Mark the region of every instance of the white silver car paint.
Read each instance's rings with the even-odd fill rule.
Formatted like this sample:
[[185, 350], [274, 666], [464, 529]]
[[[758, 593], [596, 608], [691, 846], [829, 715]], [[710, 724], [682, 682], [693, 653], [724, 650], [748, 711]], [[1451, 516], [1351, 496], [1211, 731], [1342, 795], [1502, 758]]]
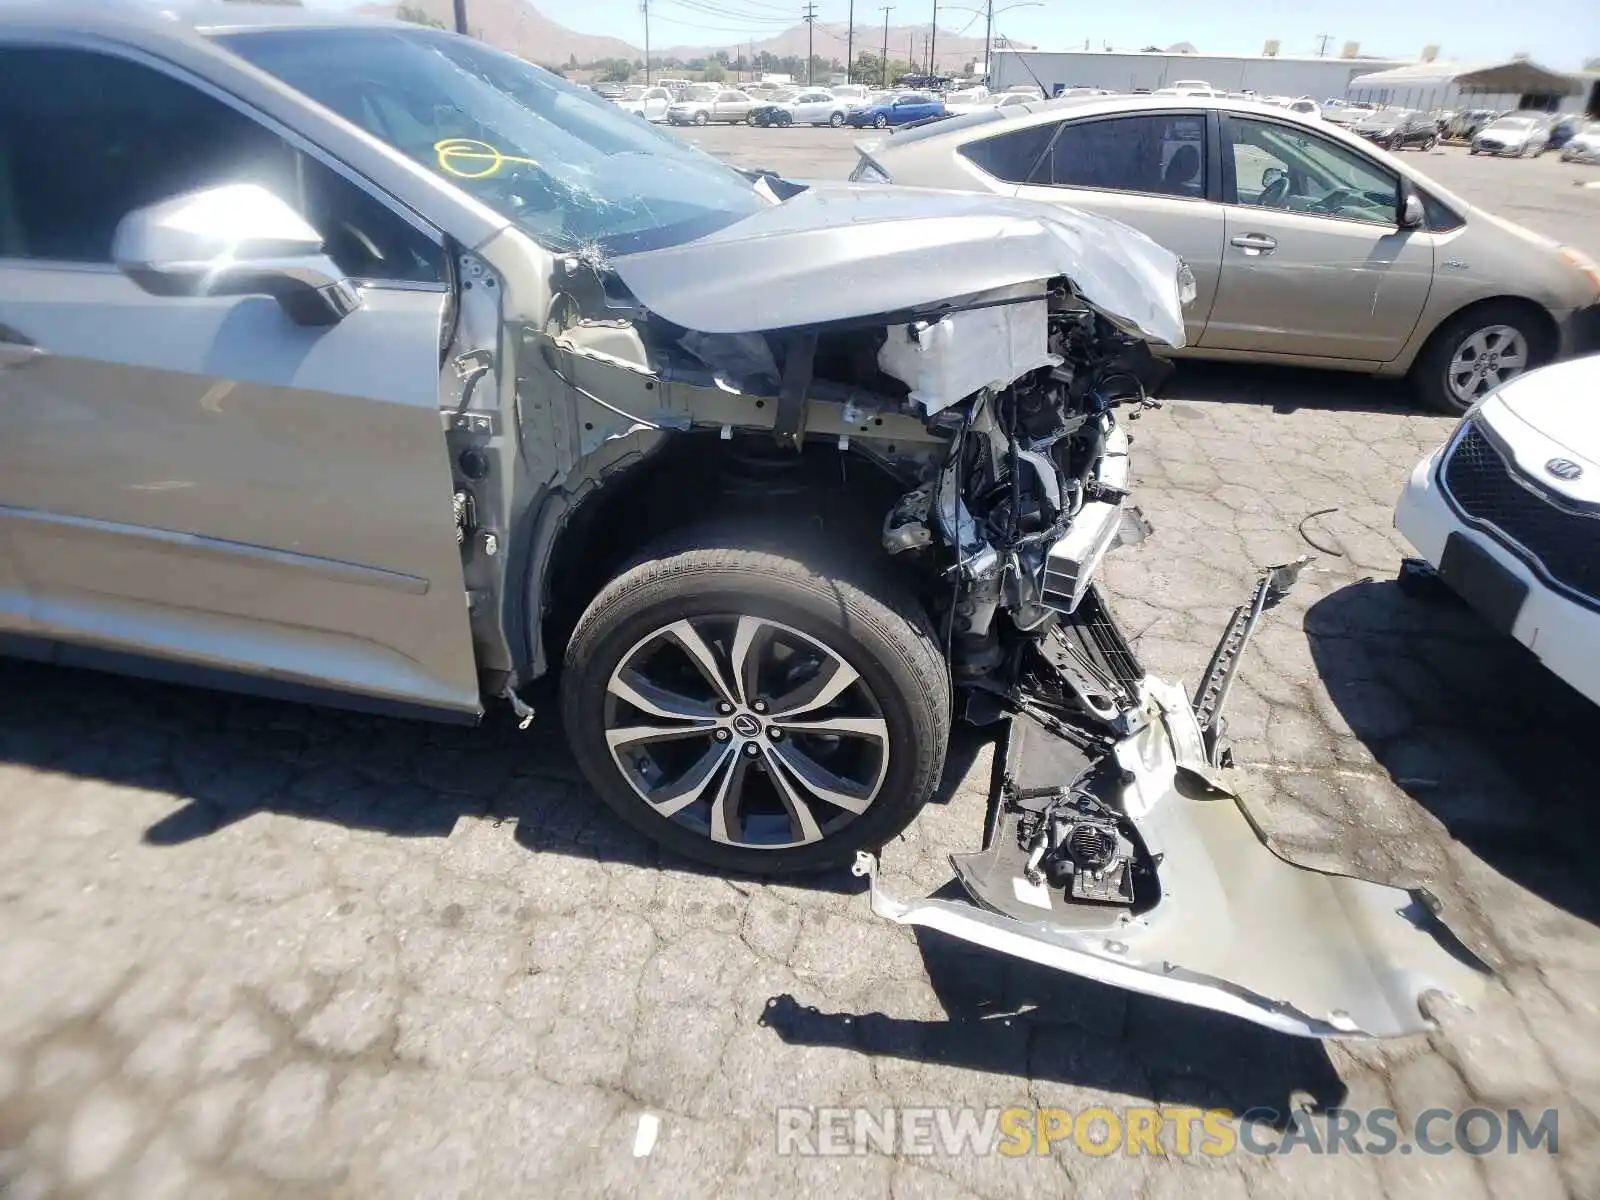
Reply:
[[[1286, 1034], [1324, 1038], [1393, 1037], [1424, 1032], [1431, 1027], [1426, 998], [1435, 991], [1470, 1007], [1483, 995], [1488, 972], [1447, 934], [1441, 942], [1428, 897], [1421, 893], [1301, 867], [1278, 856], [1263, 840], [1242, 799], [1199, 786], [1184, 760], [1201, 739], [1184, 689], [1147, 678], [1152, 721], [1117, 745], [1115, 755], [1124, 772], [1122, 809], [1129, 813], [1152, 854], [1162, 856], [1162, 899], [1147, 913], [1112, 916], [1096, 909], [1076, 928], [1045, 919], [1029, 924], [958, 899], [898, 900], [879, 887], [873, 857], [859, 856], [855, 873], [869, 877], [871, 911], [895, 923], [924, 926], [990, 949], [1136, 992], [1221, 1011]], [[1034, 885], [1018, 876], [1012, 881], [1020, 901]]]
[[[647, 308], [682, 326], [712, 334], [798, 326], [901, 311], [948, 299], [952, 278], [970, 295], [1058, 274], [1067, 276], [1091, 305], [1125, 329], [1168, 346], [1185, 344], [1180, 278], [1187, 274], [1179, 259], [1136, 230], [1106, 218], [1025, 201], [911, 188], [824, 184], [694, 242], [613, 260], [613, 269]], [[744, 297], [759, 286], [764, 303], [752, 307]]]

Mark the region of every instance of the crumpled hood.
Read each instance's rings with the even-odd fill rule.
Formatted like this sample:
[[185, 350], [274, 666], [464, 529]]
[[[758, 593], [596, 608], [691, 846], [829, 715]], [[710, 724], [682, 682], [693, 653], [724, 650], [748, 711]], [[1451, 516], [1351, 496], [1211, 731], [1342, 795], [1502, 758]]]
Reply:
[[881, 185], [822, 184], [697, 241], [613, 259], [611, 266], [642, 305], [675, 324], [707, 333], [736, 333], [808, 325], [910, 310], [955, 297], [1058, 275], [1068, 277], [1092, 306], [1127, 332], [1177, 348], [1185, 343], [1179, 287], [1182, 260], [1142, 234], [1118, 222], [1060, 206], [983, 195]]

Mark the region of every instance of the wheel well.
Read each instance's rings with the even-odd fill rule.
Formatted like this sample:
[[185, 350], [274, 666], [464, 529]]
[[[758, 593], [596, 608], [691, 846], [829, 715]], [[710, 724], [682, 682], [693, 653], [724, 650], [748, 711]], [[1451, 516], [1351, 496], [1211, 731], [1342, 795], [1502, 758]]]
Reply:
[[1545, 351], [1553, 354], [1559, 345], [1559, 329], [1553, 315], [1537, 302], [1521, 296], [1505, 295], [1485, 298], [1468, 304], [1453, 312], [1437, 324], [1414, 361], [1422, 362], [1434, 351], [1446, 330], [1465, 316], [1491, 306], [1512, 307], [1520, 310], [1532, 317], [1546, 340]]
[[723, 439], [713, 434], [677, 435], [653, 457], [591, 492], [565, 521], [544, 574], [543, 618], [538, 626], [546, 663], [560, 664], [566, 643], [586, 607], [606, 582], [645, 547], [682, 528], [708, 520], [732, 517], [826, 534], [830, 541], [854, 542], [862, 553], [882, 553], [879, 539], [884, 516], [908, 487], [869, 457], [825, 443], [808, 443], [801, 454], [778, 449], [769, 437], [752, 436]]

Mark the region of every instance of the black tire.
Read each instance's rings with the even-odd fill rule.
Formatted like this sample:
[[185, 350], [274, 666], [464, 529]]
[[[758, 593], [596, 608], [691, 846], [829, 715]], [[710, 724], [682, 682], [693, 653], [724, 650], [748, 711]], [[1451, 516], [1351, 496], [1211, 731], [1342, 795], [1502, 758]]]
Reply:
[[1410, 382], [1421, 403], [1430, 409], [1451, 415], [1461, 415], [1472, 403], [1458, 397], [1449, 384], [1448, 371], [1457, 353], [1476, 332], [1496, 326], [1508, 326], [1521, 335], [1528, 347], [1527, 364], [1519, 374], [1536, 368], [1553, 359], [1556, 347], [1550, 326], [1529, 306], [1511, 302], [1494, 301], [1471, 307], [1448, 320], [1435, 331], [1410, 369]]
[[780, 128], [787, 128], [793, 125], [793, 116], [785, 112], [778, 115], [777, 124]]
[[746, 115], [745, 122], [748, 126], [755, 127], [758, 123], [758, 118], [755, 112], [752, 111]]
[[1428, 153], [1433, 151], [1437, 144], [1437, 138], [1433, 137], [1429, 137], [1424, 142], [1421, 148], [1423, 152]]
[[[601, 797], [632, 827], [671, 850], [724, 871], [758, 876], [820, 871], [850, 863], [858, 849], [877, 848], [902, 830], [936, 789], [943, 770], [952, 715], [949, 677], [936, 635], [916, 599], [875, 564], [833, 563], [824, 551], [800, 550], [771, 531], [722, 526], [686, 531], [653, 548], [614, 577], [590, 603], [569, 641], [561, 684], [562, 718], [578, 763]], [[607, 686], [624, 658], [674, 622], [745, 617], [778, 625], [819, 643], [854, 669], [883, 722], [887, 763], [879, 766], [878, 789], [864, 810], [853, 816], [818, 803], [812, 814], [832, 821], [820, 841], [774, 850], [711, 840], [709, 796], [699, 798], [676, 817], [665, 817], [635, 790], [608, 744], [608, 715], [625, 724], [642, 718], [618, 716]], [[827, 561], [828, 574], [809, 564]], [[765, 757], [758, 770], [768, 775]]]
[[888, 119], [886, 115], [879, 113], [873, 120], [872, 124], [875, 129], [884, 129], [888, 127], [889, 123]]
[[703, 111], [695, 113], [693, 120], [693, 124], [697, 126], [706, 126], [710, 120], [709, 114]]
[[834, 128], [839, 128], [843, 126], [845, 122], [844, 114], [837, 112], [830, 114], [828, 124]]

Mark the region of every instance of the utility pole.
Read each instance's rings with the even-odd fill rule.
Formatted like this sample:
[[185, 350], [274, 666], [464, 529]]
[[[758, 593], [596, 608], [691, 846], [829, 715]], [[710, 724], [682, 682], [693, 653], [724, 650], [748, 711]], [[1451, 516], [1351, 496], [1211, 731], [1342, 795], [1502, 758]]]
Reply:
[[929, 43], [929, 69], [927, 73], [930, 77], [937, 74], [936, 57], [937, 22], [938, 0], [933, 0], [931, 29]]
[[469, 33], [466, 9], [466, 0], [454, 0], [454, 15], [455, 31], [460, 34], [465, 35]]
[[888, 42], [889, 14], [894, 6], [880, 6], [884, 16], [884, 27], [882, 47], [882, 56], [880, 60], [880, 86], [887, 88], [888, 80], [888, 74], [887, 69], [888, 65], [887, 54]]
[[986, 85], [990, 84], [993, 77], [992, 52], [993, 0], [988, 0], [987, 4], [984, 61], [984, 81]]
[[1324, 57], [1328, 43], [1332, 40], [1334, 35], [1324, 34], [1317, 35], [1320, 41], [1319, 52], [1318, 57]]
[[849, 25], [847, 33], [847, 59], [846, 66], [847, 84], [853, 82], [854, 61], [853, 46], [853, 12], [854, 0], [850, 0], [848, 21]]
[[816, 3], [807, 3], [804, 9], [803, 18], [807, 26], [808, 50], [806, 64], [806, 87], [812, 86], [812, 66], [814, 55], [813, 48], [814, 26], [816, 18]]
[[649, 26], [649, 0], [641, 0], [640, 7], [644, 17], [644, 46], [645, 82], [648, 87], [650, 81], [650, 49]]

